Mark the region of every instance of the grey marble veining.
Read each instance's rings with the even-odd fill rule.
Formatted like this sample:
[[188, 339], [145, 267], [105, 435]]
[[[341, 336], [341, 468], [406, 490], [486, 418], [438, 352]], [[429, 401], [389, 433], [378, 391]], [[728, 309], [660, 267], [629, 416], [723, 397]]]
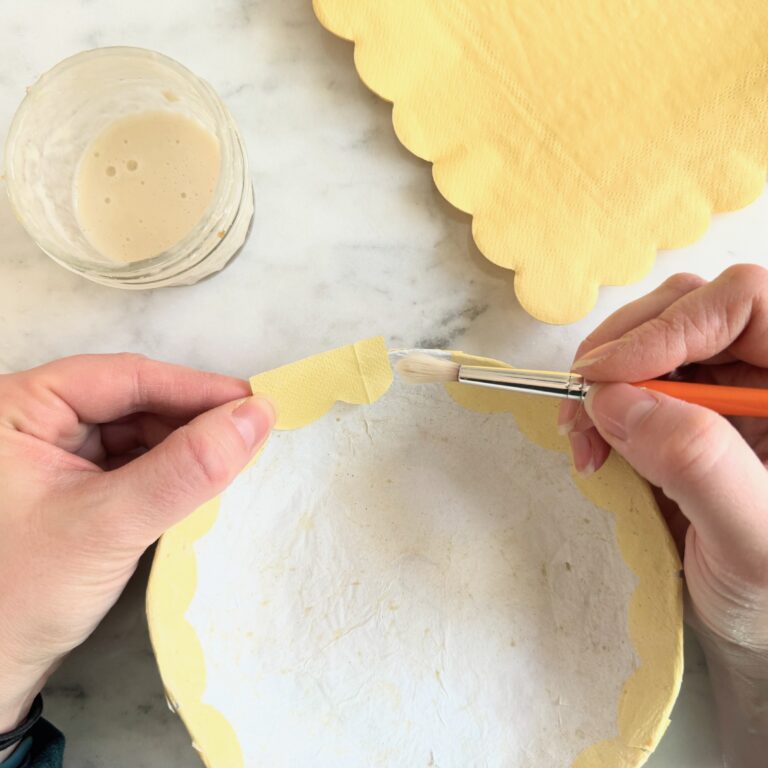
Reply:
[[[6, 63], [0, 72], [0, 138], [28, 84], [62, 57], [93, 46], [128, 44], [155, 48], [181, 61], [213, 84], [233, 112], [248, 145], [257, 209], [251, 236], [243, 252], [222, 273], [193, 287], [126, 294], [91, 284], [63, 270], [39, 252], [13, 218], [4, 195], [0, 196], [0, 371], [18, 370], [67, 354], [132, 350], [163, 359], [242, 376], [370, 335], [385, 334], [393, 346], [443, 345], [507, 359], [530, 367], [564, 367], [580, 339], [615, 308], [646, 292], [677, 270], [695, 271], [711, 278], [731, 262], [768, 262], [768, 195], [742, 211], [715, 220], [707, 236], [689, 248], [662, 255], [647, 278], [632, 286], [602, 289], [597, 309], [586, 319], [567, 328], [545, 326], [528, 317], [513, 298], [512, 275], [488, 264], [472, 243], [468, 217], [451, 208], [433, 188], [429, 167], [399, 146], [392, 129], [390, 109], [361, 84], [352, 66], [352, 46], [329, 35], [315, 20], [308, 0], [132, 0], [25, 0], [24, 4], [1, 0], [0, 42]], [[48, 690], [48, 714], [68, 735], [67, 768], [193, 767], [200, 764], [179, 721], [167, 711], [148, 641], [143, 610], [145, 567], [93, 638], [60, 668]], [[667, 735], [648, 765], [652, 768], [713, 768], [720, 765], [706, 670], [695, 642], [688, 638], [684, 686]]]

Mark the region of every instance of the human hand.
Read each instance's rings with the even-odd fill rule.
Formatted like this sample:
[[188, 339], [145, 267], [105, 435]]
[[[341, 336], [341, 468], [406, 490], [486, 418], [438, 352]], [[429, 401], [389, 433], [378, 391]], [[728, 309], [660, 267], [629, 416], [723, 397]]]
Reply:
[[618, 311], [586, 339], [578, 349], [573, 369], [593, 383], [583, 408], [570, 400], [562, 405], [558, 424], [569, 433], [576, 470], [587, 474], [601, 466], [612, 447], [660, 491], [660, 504], [683, 555], [691, 621], [703, 641], [724, 721], [724, 744], [729, 766], [764, 766], [768, 737], [768, 435], [768, 420], [742, 417], [726, 419], [707, 409], [622, 383], [656, 378], [672, 372], [684, 380], [735, 386], [768, 387], [768, 271], [750, 264], [732, 267], [711, 283], [690, 275], [676, 275], [653, 292]]
[[274, 411], [267, 400], [253, 396], [245, 381], [156, 362], [133, 354], [69, 357], [29, 371], [0, 376], [0, 697], [0, 734], [22, 720], [53, 667], [65, 654], [87, 638], [119, 596], [144, 550], [170, 527], [224, 489], [263, 444], [274, 423]]

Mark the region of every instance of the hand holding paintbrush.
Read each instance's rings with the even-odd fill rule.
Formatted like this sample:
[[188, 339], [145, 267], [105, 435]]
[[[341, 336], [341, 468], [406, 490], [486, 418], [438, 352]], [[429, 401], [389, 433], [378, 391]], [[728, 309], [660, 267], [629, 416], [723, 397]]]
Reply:
[[[529, 394], [558, 397], [566, 400], [585, 401], [590, 388], [590, 382], [581, 374], [573, 372], [557, 372], [523, 369], [507, 366], [484, 366], [461, 364], [441, 355], [415, 352], [400, 359], [397, 364], [397, 370], [405, 381], [416, 384], [454, 382]], [[663, 379], [630, 382], [633, 386], [662, 393], [690, 403], [703, 406], [723, 415], [768, 417], [768, 389], [693, 383]], [[570, 432], [568, 425], [560, 425], [562, 433]]]
[[676, 370], [681, 386], [715, 385], [725, 392], [732, 387], [756, 390], [751, 404], [759, 406], [768, 390], [768, 271], [753, 265], [734, 266], [710, 283], [689, 275], [675, 276], [652, 293], [625, 307], [602, 324], [579, 348], [573, 370], [593, 383], [583, 405], [567, 400], [561, 407], [559, 423], [570, 435], [575, 465], [585, 473], [600, 467], [612, 447], [663, 493], [661, 503], [673, 534], [684, 551], [684, 570], [691, 605], [690, 618], [704, 646], [720, 713], [724, 763], [745, 768], [764, 766], [768, 747], [768, 443], [768, 420], [741, 415], [727, 420], [710, 410], [652, 390], [612, 382], [650, 380]]
[[[407, 357], [399, 366], [408, 379], [420, 381], [448, 380], [563, 397], [559, 420], [560, 431], [569, 435], [576, 471], [587, 476], [602, 466], [612, 447], [661, 491], [660, 502], [684, 558], [685, 575], [692, 608], [690, 616], [705, 649], [719, 704], [726, 764], [747, 768], [765, 765], [768, 742], [768, 422], [768, 397], [768, 270], [746, 264], [729, 269], [711, 283], [690, 275], [676, 275], [650, 294], [616, 312], [581, 344], [571, 373], [560, 374], [458, 365], [447, 358]], [[657, 379], [676, 371], [676, 381]], [[717, 412], [734, 416], [729, 422]]]

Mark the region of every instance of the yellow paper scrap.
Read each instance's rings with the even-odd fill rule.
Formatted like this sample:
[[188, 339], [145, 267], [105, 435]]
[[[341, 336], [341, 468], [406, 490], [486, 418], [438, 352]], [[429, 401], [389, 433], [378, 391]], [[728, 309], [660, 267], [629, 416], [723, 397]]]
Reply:
[[324, 414], [338, 401], [354, 404], [372, 404], [389, 388], [393, 377], [383, 337], [376, 337], [308, 358], [252, 377], [250, 381], [253, 393], [267, 395], [277, 407], [277, 429], [294, 429], [307, 425]]

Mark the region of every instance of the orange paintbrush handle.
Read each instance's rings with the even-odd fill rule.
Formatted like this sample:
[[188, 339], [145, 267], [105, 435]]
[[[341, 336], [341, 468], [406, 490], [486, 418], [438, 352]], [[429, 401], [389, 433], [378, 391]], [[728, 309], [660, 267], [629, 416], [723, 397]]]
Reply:
[[768, 417], [768, 389], [746, 388], [661, 380], [650, 380], [635, 383], [636, 386], [660, 392], [687, 402], [706, 407], [722, 415]]

